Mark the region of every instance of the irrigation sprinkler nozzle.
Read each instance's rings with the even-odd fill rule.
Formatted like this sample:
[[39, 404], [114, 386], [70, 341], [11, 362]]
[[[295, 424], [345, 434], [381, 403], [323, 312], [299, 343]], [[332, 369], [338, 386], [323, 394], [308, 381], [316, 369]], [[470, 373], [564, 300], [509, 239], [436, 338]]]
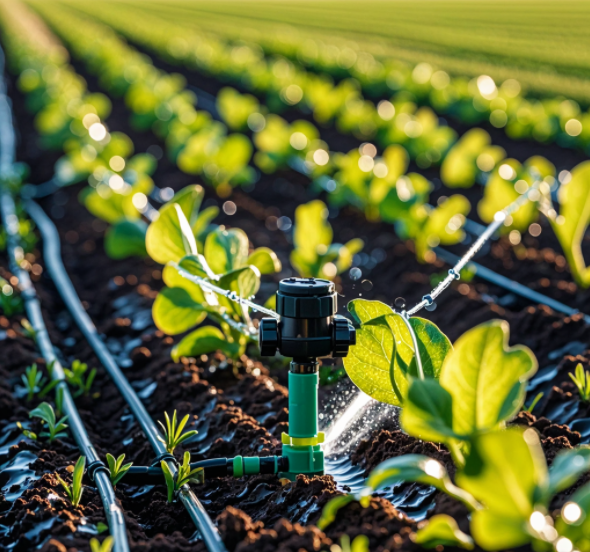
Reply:
[[350, 347], [356, 343], [356, 331], [349, 320], [337, 314], [337, 296], [333, 282], [314, 278], [288, 278], [280, 282], [276, 298], [277, 312], [281, 318], [262, 318], [259, 328], [259, 343], [262, 356], [273, 356], [278, 351], [281, 355], [292, 358], [289, 373], [289, 433], [282, 433], [283, 455], [288, 461], [288, 469], [280, 473], [284, 478], [295, 479], [298, 474], [319, 475], [324, 474], [324, 454], [321, 447], [325, 435], [318, 431], [318, 415], [319, 357], [346, 357]]

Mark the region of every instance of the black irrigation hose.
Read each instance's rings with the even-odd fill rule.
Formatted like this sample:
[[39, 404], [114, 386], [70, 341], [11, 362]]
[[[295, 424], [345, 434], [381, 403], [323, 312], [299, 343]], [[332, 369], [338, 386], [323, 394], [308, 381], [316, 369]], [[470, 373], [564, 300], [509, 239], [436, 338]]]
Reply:
[[[508, 291], [527, 299], [535, 303], [543, 304], [550, 307], [555, 311], [571, 316], [581, 312], [575, 309], [531, 289], [526, 286], [497, 273], [475, 262], [471, 261], [465, 267], [471, 270], [474, 274], [482, 279], [505, 289]], [[449, 264], [455, 264], [460, 258], [460, 257], [437, 246], [434, 251], [438, 257]], [[583, 314], [584, 321], [590, 325], [590, 315]]]
[[[11, 271], [17, 276], [22, 297], [23, 297], [28, 318], [35, 332], [35, 343], [48, 365], [53, 362], [52, 379], [61, 381], [56, 387], [63, 389], [63, 411], [68, 417], [69, 429], [81, 452], [87, 459], [87, 473], [95, 483], [103, 504], [110, 532], [114, 540], [114, 552], [129, 552], [125, 522], [121, 508], [118, 506], [114, 490], [109, 477], [109, 471], [99, 458], [89, 438], [65, 380], [63, 368], [56, 356], [43, 319], [39, 300], [28, 273], [18, 264], [23, 255], [20, 247], [19, 224], [14, 201], [5, 184], [0, 187], [0, 210], [4, 227], [8, 238], [7, 249]], [[0, 178], [8, 180], [12, 177], [15, 155], [15, 141], [11, 108], [6, 95], [4, 78], [0, 78]], [[0, 48], [0, 72], [3, 68], [3, 53]]]
[[[95, 326], [83, 307], [63, 264], [61, 257], [59, 236], [55, 226], [39, 205], [30, 200], [25, 202], [25, 208], [37, 226], [43, 239], [45, 264], [63, 300], [75, 321], [128, 404], [133, 414], [140, 425], [157, 457], [158, 465], [160, 460], [166, 461], [172, 472], [176, 474], [177, 466], [174, 457], [167, 453], [164, 445], [158, 438], [160, 434], [156, 425], [103, 342], [100, 338]], [[189, 486], [185, 485], [179, 494], [181, 500], [199, 531], [207, 547], [210, 552], [225, 552], [226, 550], [218, 531], [202, 505]]]

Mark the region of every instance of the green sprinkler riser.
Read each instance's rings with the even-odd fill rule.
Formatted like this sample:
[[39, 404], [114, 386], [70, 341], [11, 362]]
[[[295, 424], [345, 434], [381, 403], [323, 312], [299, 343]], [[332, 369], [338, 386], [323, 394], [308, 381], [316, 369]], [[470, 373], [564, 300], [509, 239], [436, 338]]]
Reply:
[[289, 398], [289, 436], [292, 438], [315, 438], [318, 434], [318, 399], [319, 377], [318, 372], [304, 374], [289, 372], [288, 380]]
[[[289, 388], [289, 438], [293, 440], [304, 439], [316, 442], [320, 439], [318, 428], [318, 399], [319, 377], [318, 372], [310, 373], [299, 373], [289, 372], [288, 382]], [[324, 454], [319, 444], [307, 444], [303, 445], [283, 444], [282, 455], [288, 459], [289, 465], [289, 472], [282, 472], [279, 476], [295, 480], [298, 474], [313, 475], [324, 475]]]

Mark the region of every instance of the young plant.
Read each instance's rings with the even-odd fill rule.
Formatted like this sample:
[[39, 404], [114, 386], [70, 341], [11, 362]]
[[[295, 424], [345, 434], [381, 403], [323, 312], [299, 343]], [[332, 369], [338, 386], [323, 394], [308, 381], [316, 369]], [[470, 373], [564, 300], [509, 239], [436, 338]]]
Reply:
[[16, 314], [23, 312], [23, 304], [22, 299], [18, 293], [16, 293], [12, 285], [6, 280], [0, 277], [0, 311], [8, 317], [10, 317]]
[[530, 404], [525, 410], [531, 414], [535, 407], [537, 405], [544, 395], [544, 393], [543, 392], [539, 392], [534, 398], [532, 402]]
[[[34, 397], [36, 393], [40, 399], [44, 397], [59, 383], [59, 380], [47, 380], [38, 368], [36, 363], [35, 363], [25, 369], [25, 374], [21, 375], [21, 378], [27, 392], [27, 401], [31, 401]], [[47, 367], [51, 374], [51, 364]]]
[[37, 439], [37, 435], [33, 432], [24, 428], [21, 422], [16, 422], [17, 427], [21, 430], [24, 436], [34, 441], [38, 440]]
[[81, 455], [75, 465], [72, 477], [72, 484], [70, 485], [63, 480], [57, 473], [56, 475], [57, 479], [64, 489], [70, 501], [75, 508], [79, 506], [83, 491], [82, 479], [84, 474], [85, 469], [86, 457]]
[[182, 465], [178, 467], [178, 471], [175, 479], [168, 465], [165, 461], [160, 462], [166, 482], [168, 494], [168, 502], [172, 502], [175, 494], [182, 486], [191, 482], [199, 484], [202, 484], [204, 480], [204, 472], [203, 468], [199, 468], [191, 469], [190, 460], [190, 452], [186, 451], [183, 456], [183, 461]]
[[192, 329], [208, 317], [217, 323], [219, 327], [209, 326], [200, 327], [186, 335], [171, 351], [171, 357], [177, 361], [182, 356], [199, 356], [219, 349], [229, 356], [238, 356], [252, 339], [252, 326], [248, 308], [231, 300], [225, 296], [212, 293], [189, 279], [192, 275], [213, 283], [231, 294], [244, 298], [254, 295], [259, 289], [261, 275], [280, 271], [281, 265], [275, 253], [267, 248], [259, 248], [250, 253], [248, 238], [241, 229], [210, 228], [210, 214], [206, 210], [199, 214], [199, 209], [204, 193], [200, 186], [190, 186], [181, 191], [159, 211], [160, 217], [149, 226], [146, 238], [146, 247], [151, 257], [158, 262], [167, 265], [163, 272], [163, 279], [166, 285], [155, 300], [152, 311], [154, 320], [159, 329], [170, 335], [176, 335]]
[[57, 420], [53, 407], [46, 402], [42, 402], [41, 404], [29, 413], [29, 417], [35, 417], [39, 418], [47, 424], [47, 431], [42, 432], [38, 435], [41, 437], [47, 437], [50, 443], [57, 438], [61, 438], [66, 436], [65, 430], [68, 426], [64, 423], [68, 417], [64, 415], [61, 419]]
[[114, 546], [114, 538], [111, 536], [106, 537], [102, 543], [97, 539], [93, 537], [90, 541], [91, 552], [111, 552]]
[[133, 464], [133, 462], [130, 462], [124, 465], [123, 466], [123, 462], [125, 458], [125, 454], [120, 455], [116, 460], [114, 456], [107, 452], [106, 457], [109, 468], [110, 475], [110, 479], [113, 486], [114, 486], [122, 479]]
[[21, 321], [22, 331], [24, 336], [34, 341], [36, 341], [37, 336], [36, 331], [31, 324], [25, 317]]
[[77, 388], [73, 395], [76, 397], [83, 396], [88, 396], [91, 387], [96, 375], [96, 368], [92, 368], [87, 375], [88, 365], [78, 360], [74, 360], [70, 369], [64, 369], [66, 380], [70, 386]]
[[163, 425], [161, 421], [158, 421], [163, 430], [165, 438], [158, 436], [158, 439], [165, 444], [168, 453], [172, 454], [177, 446], [189, 438], [197, 434], [197, 431], [193, 430], [181, 433], [189, 419], [188, 413], [181, 421], [178, 425], [177, 420], [177, 412], [174, 410], [172, 422], [165, 411], [166, 426]]
[[[366, 488], [354, 495], [336, 497], [326, 505], [318, 526], [324, 528], [335, 519], [338, 509], [356, 499], [366, 506], [375, 491], [403, 482], [417, 482], [432, 486], [466, 505], [470, 511], [471, 533], [476, 544], [485, 550], [502, 550], [530, 544], [536, 549], [546, 550], [547, 543], [555, 542], [568, 531], [575, 548], [582, 543], [583, 538], [580, 531], [575, 539], [571, 538], [577, 529], [573, 526], [565, 527], [568, 521], [564, 514], [564, 523], [558, 523], [556, 531], [547, 513], [554, 496], [574, 484], [582, 474], [590, 470], [590, 447], [584, 446], [560, 452], [549, 470], [536, 430], [516, 427], [485, 432], [473, 436], [465, 464], [457, 466], [456, 484], [451, 481], [445, 468], [440, 462], [422, 455], [410, 454], [386, 460], [373, 470], [366, 481]], [[435, 516], [416, 534], [416, 542], [471, 547], [470, 539], [460, 531], [448, 516]], [[569, 518], [569, 524], [581, 520], [582, 508], [576, 503], [578, 515], [577, 519]], [[576, 494], [590, 497], [590, 484]]]
[[291, 254], [291, 264], [302, 277], [314, 277], [332, 280], [339, 274], [349, 269], [352, 265], [354, 255], [361, 251], [364, 244], [362, 240], [356, 238], [343, 245], [332, 243], [333, 233], [332, 228], [328, 222], [328, 210], [325, 204], [319, 200], [314, 200], [307, 204], [298, 206], [295, 213], [295, 222], [293, 239], [295, 248]]
[[575, 370], [575, 375], [571, 373], [568, 374], [576, 386], [578, 390], [579, 396], [581, 401], [586, 402], [590, 401], [590, 371], [585, 371], [581, 363], [578, 363]]

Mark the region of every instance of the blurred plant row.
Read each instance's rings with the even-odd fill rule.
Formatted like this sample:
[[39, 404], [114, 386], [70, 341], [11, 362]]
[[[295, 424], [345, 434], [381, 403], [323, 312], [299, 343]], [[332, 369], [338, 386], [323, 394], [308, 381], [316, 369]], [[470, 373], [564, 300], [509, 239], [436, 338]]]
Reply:
[[[230, 43], [200, 34], [185, 26], [157, 19], [143, 12], [110, 11], [94, 6], [91, 11], [137, 42], [173, 60], [181, 61], [224, 80], [230, 79], [265, 96], [264, 106], [253, 96], [241, 94], [233, 89], [223, 89], [217, 97], [218, 111], [232, 130], [252, 131], [257, 150], [253, 161], [263, 171], [271, 172], [299, 160], [318, 187], [329, 193], [329, 201], [336, 205], [349, 203], [363, 209], [371, 221], [379, 219], [394, 223], [400, 236], [415, 239], [418, 258], [428, 258], [431, 247], [460, 242], [464, 236], [462, 228], [470, 206], [463, 196], [453, 196], [433, 210], [427, 203], [431, 184], [417, 173], [405, 174], [410, 157], [420, 166], [441, 163], [441, 180], [450, 188], [471, 187], [477, 182], [487, 185], [478, 207], [478, 214], [484, 222], [491, 222], [495, 214], [528, 190], [535, 179], [545, 179], [540, 192], [531, 194], [532, 202], [507, 219], [505, 230], [521, 233], [537, 220], [539, 209], [546, 215], [561, 243], [575, 279], [581, 287], [590, 285], [590, 275], [581, 251], [581, 240], [590, 220], [585, 200], [590, 193], [590, 165], [582, 163], [558, 182], [553, 164], [538, 155], [523, 163], [507, 158], [504, 149], [492, 144], [488, 133], [476, 127], [457, 140], [454, 131], [440, 124], [434, 112], [401, 95], [375, 105], [361, 97], [351, 82], [343, 80], [336, 87], [319, 74], [301, 72], [293, 63], [283, 58], [267, 59], [256, 46]], [[314, 125], [305, 119], [289, 124], [275, 112], [294, 105], [311, 110], [316, 120], [323, 123], [334, 121], [340, 131], [374, 139], [384, 149], [379, 156], [377, 147], [369, 142], [347, 154], [331, 152]], [[478, 79], [478, 94], [497, 95], [502, 91], [490, 80]], [[374, 123], [374, 132], [365, 133], [361, 126]], [[516, 85], [509, 83], [503, 87], [506, 94]], [[553, 201], [559, 202], [559, 209], [554, 208]]]

